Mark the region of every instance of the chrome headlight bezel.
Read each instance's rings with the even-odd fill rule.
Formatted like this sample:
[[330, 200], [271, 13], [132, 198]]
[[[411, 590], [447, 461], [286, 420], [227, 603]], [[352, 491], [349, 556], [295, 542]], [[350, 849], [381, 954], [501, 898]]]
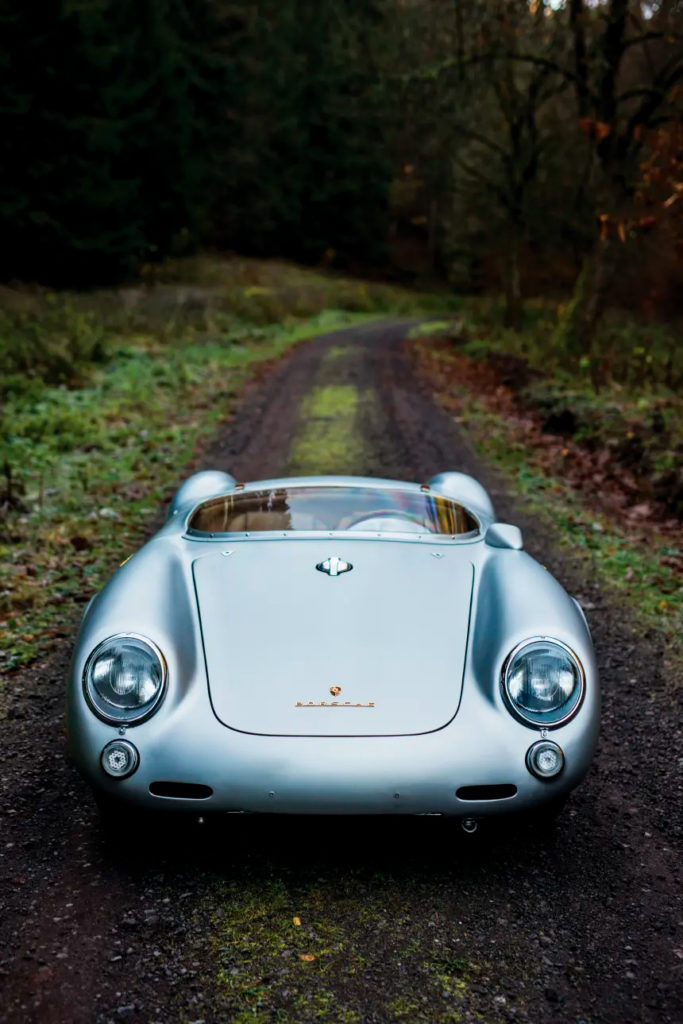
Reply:
[[[85, 663], [82, 679], [84, 696], [91, 711], [100, 719], [110, 724], [126, 726], [139, 724], [149, 718], [158, 708], [166, 692], [168, 671], [166, 661], [159, 647], [147, 637], [138, 633], [126, 632], [112, 635], [103, 640], [92, 650]], [[92, 678], [92, 668], [97, 660], [107, 648], [114, 647], [119, 641], [133, 640], [145, 647], [158, 662], [161, 679], [160, 685], [153, 699], [148, 702], [138, 710], [117, 708], [96, 692]]]
[[[548, 636], [534, 636], [526, 639], [515, 646], [510, 652], [504, 662], [501, 673], [501, 689], [506, 706], [513, 716], [526, 725], [533, 728], [554, 729], [564, 725], [576, 715], [582, 705], [586, 688], [585, 670], [579, 658], [572, 648], [559, 639]], [[527, 647], [538, 643], [550, 644], [561, 648], [569, 657], [576, 668], [578, 676], [578, 688], [568, 709], [562, 712], [560, 717], [553, 717], [557, 713], [553, 711], [541, 712], [530, 712], [516, 703], [509, 690], [509, 676], [516, 659]]]

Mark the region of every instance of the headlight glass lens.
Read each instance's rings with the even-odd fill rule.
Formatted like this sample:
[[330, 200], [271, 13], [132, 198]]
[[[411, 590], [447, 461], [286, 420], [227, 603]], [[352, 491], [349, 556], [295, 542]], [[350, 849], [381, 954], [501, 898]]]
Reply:
[[147, 716], [157, 705], [163, 693], [166, 672], [163, 659], [157, 648], [143, 638], [129, 635], [112, 637], [101, 644], [91, 654], [85, 669], [85, 687], [89, 701], [98, 714], [112, 722], [132, 722]]
[[555, 725], [568, 719], [577, 709], [583, 694], [583, 672], [580, 664], [569, 648], [555, 640], [536, 639], [517, 648], [509, 659], [504, 672], [504, 691], [515, 712], [526, 721], [534, 724]]

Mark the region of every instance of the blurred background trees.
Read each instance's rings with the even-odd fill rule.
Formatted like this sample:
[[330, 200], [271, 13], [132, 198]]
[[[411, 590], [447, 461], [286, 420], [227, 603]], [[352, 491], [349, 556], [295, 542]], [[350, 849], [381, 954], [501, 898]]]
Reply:
[[[461, 288], [490, 285], [495, 274], [506, 295], [506, 320], [519, 326], [523, 294], [574, 290], [558, 328], [557, 342], [571, 350], [587, 351], [607, 298], [646, 302], [653, 286], [670, 301], [682, 283], [680, 233], [671, 227], [671, 217], [680, 223], [683, 199], [683, 152], [679, 146], [683, 104], [683, 5], [675, 3], [634, 3], [627, 0], [544, 2], [540, 0], [409, 0], [403, 4], [402, 78], [413, 130], [403, 171], [413, 182], [401, 195], [411, 208], [411, 224], [424, 224], [439, 237], [428, 246], [440, 253], [444, 269]], [[670, 289], [655, 282], [663, 265], [669, 272], [678, 263]], [[620, 276], [630, 287], [614, 295]], [[638, 287], [637, 277], [644, 275], [649, 287]], [[426, 109], [430, 125], [419, 114]]]
[[384, 259], [389, 216], [387, 200], [392, 169], [377, 103], [379, 85], [370, 72], [366, 40], [380, 25], [375, 0], [262, 0], [41, 0], [23, 7], [10, 0], [0, 0], [0, 215], [4, 229], [0, 274], [66, 283], [102, 282], [133, 271], [139, 264], [208, 244], [311, 260], [359, 258], [368, 263]]
[[285, 257], [410, 279], [444, 278], [461, 291], [504, 291], [506, 323], [520, 326], [525, 296], [541, 294], [566, 300], [554, 339], [574, 359], [588, 355], [605, 304], [618, 302], [641, 313], [680, 314], [683, 274], [683, 6], [675, 0], [294, 0], [37, 0], [29, 5], [0, 0], [0, 277], [80, 286], [122, 279], [147, 264], [203, 246]]
[[206, 126], [203, 116], [205, 55], [203, 51], [202, 24], [194, 16], [204, 5], [181, 0], [41, 0], [24, 6], [4, 0], [0, 3], [0, 215], [4, 234], [0, 261], [2, 274], [61, 283], [104, 281], [133, 271], [143, 259], [163, 256], [196, 240], [203, 200], [204, 164], [201, 155]]

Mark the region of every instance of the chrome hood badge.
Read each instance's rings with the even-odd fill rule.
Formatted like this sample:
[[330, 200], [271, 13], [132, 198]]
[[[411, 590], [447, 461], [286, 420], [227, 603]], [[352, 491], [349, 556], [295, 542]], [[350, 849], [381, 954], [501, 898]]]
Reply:
[[335, 577], [352, 569], [353, 565], [349, 563], [337, 556], [331, 556], [316, 565], [316, 569], [329, 575]]

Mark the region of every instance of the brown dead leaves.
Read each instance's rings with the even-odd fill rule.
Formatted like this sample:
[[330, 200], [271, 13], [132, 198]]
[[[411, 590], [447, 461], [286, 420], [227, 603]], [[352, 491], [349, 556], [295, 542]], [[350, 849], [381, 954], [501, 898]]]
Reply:
[[645, 526], [656, 528], [660, 534], [676, 536], [680, 533], [680, 525], [659, 503], [643, 493], [643, 484], [628, 467], [619, 463], [613, 451], [606, 447], [590, 450], [573, 439], [543, 431], [543, 416], [521, 405], [511, 388], [502, 383], [496, 368], [484, 360], [475, 360], [458, 351], [448, 342], [440, 343], [433, 340], [417, 340], [413, 345], [413, 353], [420, 375], [427, 379], [439, 396], [440, 402], [466, 430], [467, 422], [463, 402], [457, 395], [465, 392], [477, 398], [506, 423], [520, 443], [533, 452], [533, 460], [546, 474], [566, 480], [581, 493], [587, 507], [614, 517], [624, 525], [631, 524], [634, 531], [641, 531]]

